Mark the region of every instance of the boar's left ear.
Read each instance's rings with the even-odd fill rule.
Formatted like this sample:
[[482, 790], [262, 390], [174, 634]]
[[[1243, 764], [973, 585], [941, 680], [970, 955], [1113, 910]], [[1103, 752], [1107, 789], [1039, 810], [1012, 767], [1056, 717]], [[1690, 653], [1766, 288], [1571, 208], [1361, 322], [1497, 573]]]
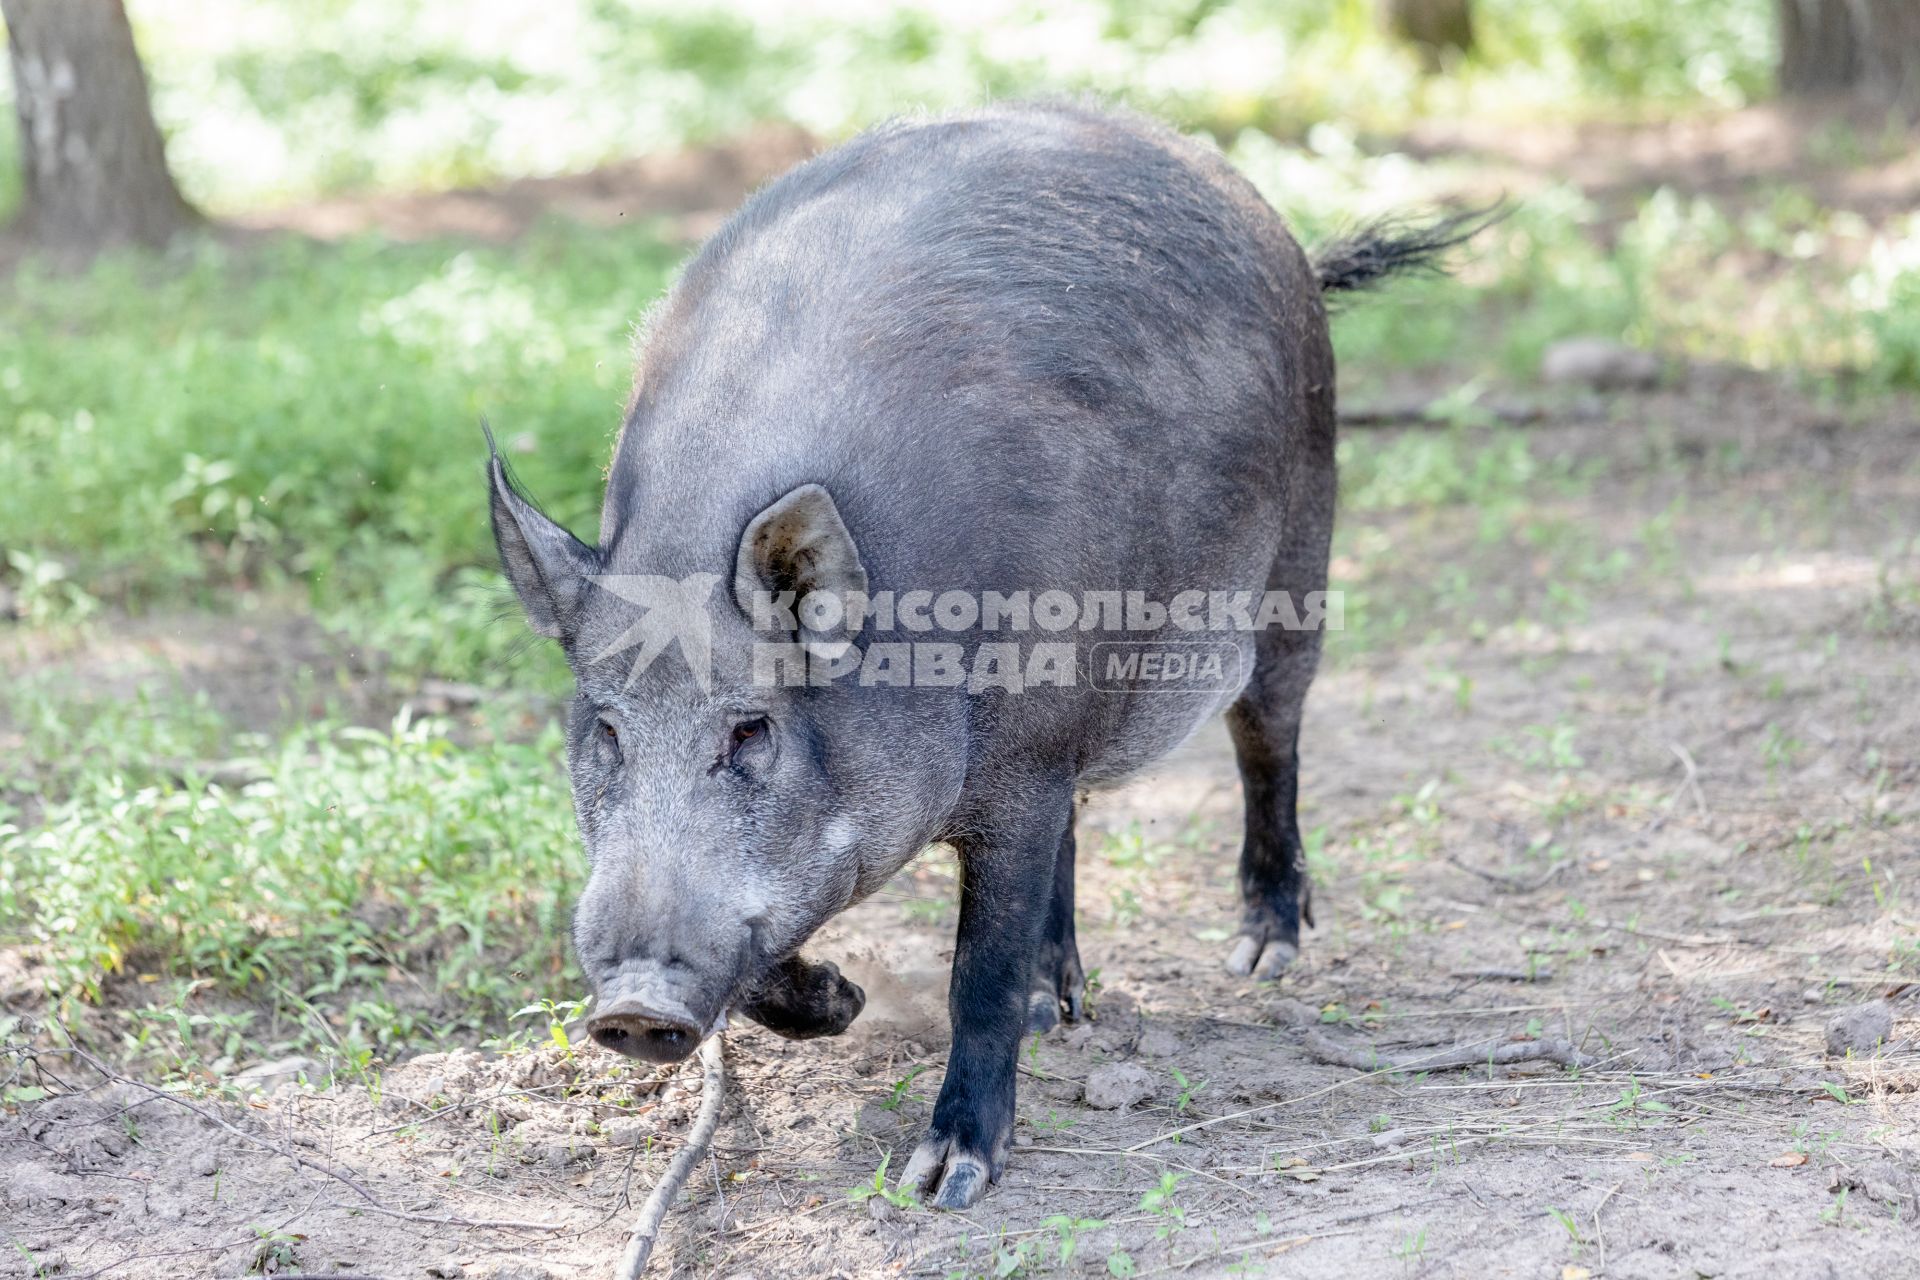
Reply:
[[531, 629], [551, 638], [563, 638], [589, 582], [587, 575], [600, 571], [596, 553], [549, 518], [520, 493], [496, 450], [489, 432], [490, 515], [494, 535], [504, 572], [525, 609]]
[[[794, 489], [761, 511], [746, 527], [736, 555], [734, 591], [737, 604], [751, 618], [756, 616], [755, 602], [791, 591], [801, 622], [797, 639], [812, 652], [827, 658], [840, 658], [860, 629], [861, 619], [847, 617], [846, 603], [851, 596], [865, 597], [868, 580], [854, 541], [827, 489], [811, 482]], [[833, 625], [808, 625], [809, 611], [798, 608], [815, 591], [837, 598], [843, 604]], [[835, 615], [830, 607], [827, 615], [811, 614], [817, 622], [832, 623]]]

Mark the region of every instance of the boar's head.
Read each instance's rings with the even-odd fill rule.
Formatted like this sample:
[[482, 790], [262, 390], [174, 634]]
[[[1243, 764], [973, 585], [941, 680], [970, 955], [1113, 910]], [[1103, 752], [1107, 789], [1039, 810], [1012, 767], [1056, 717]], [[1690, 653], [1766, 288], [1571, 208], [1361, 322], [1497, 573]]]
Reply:
[[[589, 1033], [606, 1048], [655, 1063], [681, 1059], [720, 1024], [728, 1007], [791, 1008], [797, 999], [834, 1004], [841, 1029], [858, 1009], [859, 994], [827, 966], [799, 966], [815, 978], [815, 993], [769, 992], [770, 985], [792, 979], [795, 949], [825, 920], [879, 885], [899, 864], [900, 831], [887, 832], [861, 794], [889, 772], [888, 745], [833, 690], [794, 688], [756, 677], [754, 648], [775, 638], [753, 631], [752, 599], [757, 592], [863, 592], [867, 581], [856, 547], [827, 489], [809, 484], [793, 490], [747, 521], [729, 563], [698, 563], [694, 554], [642, 573], [620, 546], [596, 550], [573, 537], [522, 496], [497, 456], [490, 461], [491, 520], [502, 563], [534, 630], [561, 643], [577, 684], [566, 715], [567, 751], [577, 816], [590, 873], [574, 917], [576, 952], [597, 997]], [[831, 653], [854, 639], [844, 623], [835, 631], [804, 631], [780, 640]]]

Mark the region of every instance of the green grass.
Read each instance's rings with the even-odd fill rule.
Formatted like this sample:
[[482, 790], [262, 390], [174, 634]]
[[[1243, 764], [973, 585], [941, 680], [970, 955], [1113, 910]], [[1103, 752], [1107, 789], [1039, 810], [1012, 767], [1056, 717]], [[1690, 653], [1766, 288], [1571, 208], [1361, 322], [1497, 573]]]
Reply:
[[[0, 327], [15, 335], [0, 358], [0, 471], [13, 478], [0, 509], [0, 543], [18, 558], [7, 573], [32, 598], [50, 594], [53, 614], [73, 590], [124, 606], [216, 601], [220, 592], [291, 589], [356, 647], [388, 654], [404, 668], [483, 674], [501, 660], [519, 629], [497, 626], [479, 421], [487, 414], [522, 474], [558, 517], [592, 534], [599, 480], [630, 382], [630, 328], [680, 255], [643, 227], [607, 233], [555, 226], [504, 250], [455, 245], [395, 246], [368, 240], [330, 248], [289, 240], [237, 252], [203, 241], [179, 261], [116, 256], [75, 279], [24, 272], [0, 293]], [[60, 564], [57, 592], [35, 581], [33, 565]]]
[[[502, 1034], [510, 1009], [579, 989], [566, 958], [566, 912], [582, 874], [555, 728], [526, 743], [457, 748], [439, 725], [399, 720], [388, 732], [349, 728], [301, 730], [276, 743], [255, 742], [257, 778], [231, 786], [140, 776], [141, 749], [155, 745], [151, 730], [129, 745], [120, 735], [143, 717], [94, 707], [91, 740], [122, 743], [58, 786], [37, 827], [0, 824], [0, 919], [7, 941], [31, 945], [56, 1014], [166, 979], [183, 979], [215, 1007], [231, 997], [262, 1006], [268, 1016], [320, 1013], [326, 1039], [364, 1054], [404, 1039], [442, 1040], [484, 1030]], [[173, 1050], [186, 1059], [197, 1035], [185, 1030]], [[293, 1041], [311, 1045], [317, 1038], [309, 1026]], [[202, 1022], [208, 1037], [222, 1024]]]
[[[0, 819], [9, 815], [6, 805], [57, 803], [70, 797], [87, 779], [111, 777], [130, 787], [146, 787], [167, 777], [172, 761], [218, 760], [232, 744], [232, 731], [206, 697], [141, 693], [128, 700], [83, 698], [49, 677], [20, 677], [10, 681], [0, 696], [0, 722], [9, 723], [29, 749], [8, 755], [0, 765]], [[0, 884], [0, 894], [14, 886]]]

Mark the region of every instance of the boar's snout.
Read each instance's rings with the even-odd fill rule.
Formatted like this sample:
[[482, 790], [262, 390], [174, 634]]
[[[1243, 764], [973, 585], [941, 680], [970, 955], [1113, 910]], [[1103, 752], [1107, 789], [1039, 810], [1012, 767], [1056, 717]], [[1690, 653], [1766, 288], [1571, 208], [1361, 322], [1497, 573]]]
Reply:
[[593, 1040], [605, 1048], [632, 1058], [655, 1063], [671, 1063], [687, 1057], [702, 1040], [700, 1025], [689, 1015], [654, 1009], [636, 998], [626, 997], [612, 1002], [587, 1021], [587, 1029]]

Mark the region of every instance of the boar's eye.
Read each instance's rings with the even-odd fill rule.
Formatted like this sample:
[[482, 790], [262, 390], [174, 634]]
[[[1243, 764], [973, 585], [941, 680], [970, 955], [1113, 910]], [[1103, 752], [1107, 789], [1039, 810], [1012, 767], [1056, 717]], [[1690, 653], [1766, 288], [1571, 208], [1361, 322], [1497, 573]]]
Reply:
[[603, 741], [617, 752], [619, 745], [619, 734], [613, 723], [603, 718], [598, 721], [599, 734]]
[[737, 723], [731, 730], [729, 744], [729, 757], [736, 756], [745, 747], [765, 739], [769, 729], [769, 721], [763, 716]]

